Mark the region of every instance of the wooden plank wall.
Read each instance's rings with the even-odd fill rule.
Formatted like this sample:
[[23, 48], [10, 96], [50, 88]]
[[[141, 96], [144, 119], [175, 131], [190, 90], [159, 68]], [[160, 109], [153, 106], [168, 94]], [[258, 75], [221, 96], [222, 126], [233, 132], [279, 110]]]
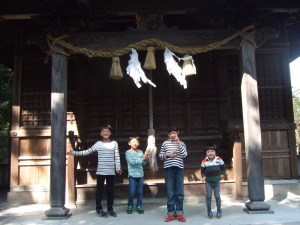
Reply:
[[[156, 52], [156, 58], [159, 68], [153, 72], [153, 82], [158, 86], [153, 89], [154, 115], [154, 128], [156, 132], [156, 144], [158, 148], [167, 137], [166, 130], [170, 124], [175, 124], [180, 131], [180, 136], [188, 145], [189, 156], [186, 160], [187, 170], [186, 181], [199, 181], [199, 167], [204, 154], [202, 148], [206, 143], [217, 142], [220, 147], [219, 155], [226, 160], [226, 164], [230, 169], [232, 153], [232, 142], [231, 135], [235, 126], [239, 126], [242, 132], [240, 94], [240, 82], [237, 53], [233, 51], [216, 51], [205, 54], [197, 55], [194, 59], [199, 73], [195, 76], [187, 77], [188, 83], [188, 89], [184, 90], [174, 78], [167, 73], [163, 60], [163, 52]], [[113, 80], [108, 77], [112, 59], [88, 59], [81, 57], [70, 58], [68, 64], [68, 122], [69, 130], [77, 130], [80, 137], [81, 149], [86, 149], [99, 139], [99, 126], [105, 123], [111, 124], [113, 128], [112, 139], [119, 141], [123, 169], [127, 169], [124, 154], [128, 148], [127, 140], [130, 135], [137, 135], [142, 138], [141, 149], [145, 149], [146, 145], [148, 125], [148, 84], [143, 84], [139, 90], [125, 71], [129, 57], [125, 56], [120, 58], [124, 76], [123, 80]], [[19, 166], [18, 185], [49, 184], [49, 177], [50, 135], [42, 132], [49, 129], [50, 91], [49, 81], [50, 77], [49, 65], [45, 65], [42, 60], [25, 58], [24, 61], [22, 85], [22, 108], [21, 123], [24, 134], [19, 141], [20, 145], [18, 160]], [[265, 127], [262, 131], [264, 171], [266, 177], [287, 178], [293, 176], [290, 136], [288, 127], [290, 122], [287, 118], [287, 101], [284, 82], [286, 74], [283, 69], [285, 64], [273, 69], [267, 69], [273, 65], [272, 57], [280, 63], [284, 54], [278, 51], [265, 54], [259, 58], [258, 71], [258, 76], [266, 73], [259, 82], [263, 81], [260, 86], [260, 101], [268, 106], [261, 109], [262, 123]], [[94, 183], [96, 160], [95, 154], [82, 158], [78, 158], [76, 181], [79, 184]], [[162, 179], [162, 173], [158, 174], [154, 177], [146, 170], [147, 176], [151, 179]], [[126, 172], [123, 177], [119, 177], [119, 182], [126, 182]], [[140, 53], [140, 60], [142, 64], [145, 57], [145, 53]], [[245, 177], [245, 161], [243, 167], [243, 177]], [[161, 169], [163, 163], [158, 161]]]
[[[279, 131], [262, 131], [262, 152], [264, 172], [264, 176], [271, 178], [288, 178], [292, 176], [291, 172], [292, 170], [290, 167], [291, 156], [288, 144], [288, 130], [281, 130]], [[243, 178], [247, 178], [246, 169], [246, 160], [245, 156], [244, 145], [242, 145], [243, 153]], [[242, 138], [243, 133], [240, 133]], [[242, 139], [242, 143], [244, 143], [243, 138]]]
[[36, 185], [34, 184], [43, 185], [49, 185], [50, 169], [50, 138], [21, 138], [20, 141], [19, 169], [19, 185]]

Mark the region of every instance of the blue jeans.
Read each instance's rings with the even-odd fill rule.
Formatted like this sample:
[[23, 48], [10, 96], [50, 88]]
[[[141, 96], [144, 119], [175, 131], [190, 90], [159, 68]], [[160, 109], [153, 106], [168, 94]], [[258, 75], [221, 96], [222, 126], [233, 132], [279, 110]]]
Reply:
[[128, 201], [128, 205], [133, 205], [133, 200], [136, 193], [137, 197], [137, 202], [136, 206], [140, 206], [142, 205], [143, 193], [143, 185], [144, 177], [140, 177], [136, 178], [129, 176], [129, 188]]
[[172, 166], [174, 167], [165, 168], [164, 171], [165, 180], [167, 191], [168, 197], [167, 204], [168, 216], [179, 215], [183, 215], [183, 210], [184, 190], [184, 169], [182, 169], [178, 167]]
[[208, 212], [211, 211], [211, 207], [212, 193], [212, 189], [214, 192], [215, 199], [216, 201], [217, 211], [221, 211], [221, 206], [220, 189], [220, 181], [216, 181], [218, 182], [206, 182], [206, 200], [207, 210]]

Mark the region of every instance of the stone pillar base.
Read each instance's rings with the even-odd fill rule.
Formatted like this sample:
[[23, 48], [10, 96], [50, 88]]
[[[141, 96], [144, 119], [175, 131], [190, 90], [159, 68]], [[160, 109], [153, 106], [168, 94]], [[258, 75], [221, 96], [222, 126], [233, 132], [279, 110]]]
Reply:
[[244, 211], [249, 214], [274, 214], [274, 211], [270, 210], [271, 206], [265, 202], [263, 201], [249, 201], [245, 203], [245, 204], [247, 208], [244, 208]]
[[68, 219], [72, 214], [69, 213], [70, 209], [68, 209], [64, 207], [51, 207], [51, 208], [45, 211], [45, 213], [46, 217], [43, 217], [43, 220], [57, 220]]

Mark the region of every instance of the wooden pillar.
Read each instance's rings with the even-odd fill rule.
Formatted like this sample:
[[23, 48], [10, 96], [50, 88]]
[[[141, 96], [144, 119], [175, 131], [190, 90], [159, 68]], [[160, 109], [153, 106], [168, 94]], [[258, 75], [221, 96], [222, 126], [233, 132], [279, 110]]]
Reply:
[[14, 63], [14, 78], [13, 91], [12, 114], [12, 124], [11, 129], [12, 131], [10, 135], [11, 137], [11, 162], [10, 187], [19, 185], [19, 170], [18, 166], [19, 148], [19, 139], [16, 131], [18, 131], [20, 127], [20, 118], [21, 90], [22, 70], [22, 66], [23, 60], [21, 54], [23, 47], [23, 32], [21, 29], [17, 29], [15, 34], [16, 40], [15, 52]]
[[235, 189], [236, 199], [242, 199], [243, 195], [242, 184], [242, 148], [241, 141], [239, 135], [239, 130], [237, 129], [236, 128], [235, 133], [233, 149], [233, 162], [234, 172], [234, 176], [236, 187]]
[[284, 81], [284, 92], [285, 100], [287, 107], [286, 106], [287, 121], [290, 125], [290, 129], [288, 131], [287, 129], [288, 139], [288, 144], [290, 151], [290, 168], [291, 177], [296, 178], [298, 178], [300, 174], [298, 172], [297, 156], [296, 145], [296, 138], [295, 133], [296, 125], [294, 122], [293, 100], [292, 93], [292, 89], [290, 75], [289, 64], [289, 60], [288, 62], [289, 56], [288, 51], [285, 51], [282, 57], [284, 59], [283, 63]]
[[[76, 204], [76, 200], [75, 181], [75, 157], [68, 157], [67, 174], [67, 189], [68, 203], [74, 205]], [[76, 139], [74, 133], [74, 131], [68, 131], [69, 136], [69, 140], [68, 151], [71, 151], [76, 150]]]
[[[70, 216], [69, 211], [70, 210], [64, 207], [65, 201], [66, 175], [66, 124], [67, 102], [67, 59], [65, 55], [54, 52], [52, 55], [52, 65], [51, 88], [51, 158], [50, 181], [50, 209], [45, 211], [46, 219], [58, 219], [67, 218]], [[55, 49], [61, 52], [65, 51], [60, 47], [55, 45]]]
[[244, 131], [245, 147], [247, 168], [248, 190], [248, 196], [250, 200], [244, 205], [248, 208], [244, 210], [249, 213], [270, 209], [270, 205], [264, 202], [265, 197], [264, 190], [264, 179], [263, 170], [262, 151], [261, 136], [260, 119], [258, 97], [258, 91], [255, 58], [255, 48], [249, 41], [244, 41], [241, 48], [240, 54], [242, 74], [242, 82], [241, 87]]

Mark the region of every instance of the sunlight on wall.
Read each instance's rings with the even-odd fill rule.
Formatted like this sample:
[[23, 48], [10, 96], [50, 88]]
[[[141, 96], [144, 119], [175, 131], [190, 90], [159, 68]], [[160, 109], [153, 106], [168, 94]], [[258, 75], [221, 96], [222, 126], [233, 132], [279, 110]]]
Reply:
[[297, 58], [297, 59], [290, 63], [290, 69], [291, 83], [293, 91], [300, 91], [300, 57]]

